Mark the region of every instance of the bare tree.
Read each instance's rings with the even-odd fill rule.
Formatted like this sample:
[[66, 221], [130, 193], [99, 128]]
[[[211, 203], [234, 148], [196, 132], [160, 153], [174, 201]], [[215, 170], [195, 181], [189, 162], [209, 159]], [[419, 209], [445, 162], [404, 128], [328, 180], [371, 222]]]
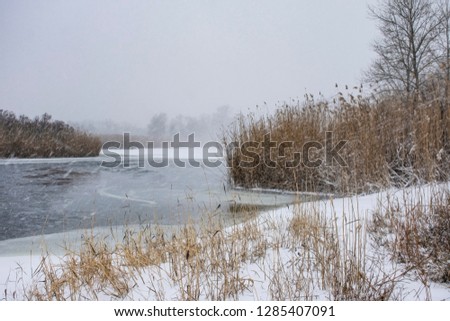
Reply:
[[155, 142], [160, 142], [166, 139], [167, 139], [167, 126], [168, 118], [166, 113], [160, 113], [155, 115], [154, 115], [151, 120], [147, 127], [147, 131], [150, 139]]
[[443, 84], [444, 90], [443, 99], [441, 99], [440, 103], [441, 121], [443, 125], [442, 140], [443, 146], [446, 148], [450, 148], [449, 143], [448, 118], [448, 110], [450, 90], [450, 0], [441, 0], [439, 7], [439, 12], [441, 24], [441, 36], [439, 40], [441, 54], [438, 58], [443, 76]]
[[377, 57], [367, 73], [368, 80], [380, 82], [382, 87], [391, 91], [406, 92], [408, 96], [414, 94], [423, 95], [422, 87], [425, 81], [425, 77], [435, 66], [436, 61], [434, 52], [437, 40], [441, 33], [442, 22], [437, 12], [435, 2], [430, 0], [390, 0], [381, 2], [375, 7], [369, 7], [371, 16], [378, 22], [378, 27], [381, 33], [381, 38], [373, 44]]

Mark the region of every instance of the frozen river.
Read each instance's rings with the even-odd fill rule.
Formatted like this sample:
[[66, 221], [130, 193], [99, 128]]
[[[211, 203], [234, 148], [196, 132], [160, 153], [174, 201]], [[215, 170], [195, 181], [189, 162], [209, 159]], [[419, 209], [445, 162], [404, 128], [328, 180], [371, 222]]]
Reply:
[[188, 165], [184, 168], [175, 166], [171, 161], [167, 167], [156, 168], [149, 166], [139, 167], [136, 159], [132, 159], [129, 168], [122, 167], [108, 168], [100, 166], [105, 157], [64, 159], [0, 159], [0, 240], [64, 232], [95, 227], [142, 224], [180, 225], [190, 220], [195, 221], [206, 215], [214, 215], [230, 221], [234, 220], [238, 214], [235, 209], [242, 205], [254, 205], [260, 207], [279, 206], [294, 202], [295, 196], [287, 194], [260, 193], [230, 190], [227, 184], [225, 166], [210, 168], [203, 166], [195, 168]]

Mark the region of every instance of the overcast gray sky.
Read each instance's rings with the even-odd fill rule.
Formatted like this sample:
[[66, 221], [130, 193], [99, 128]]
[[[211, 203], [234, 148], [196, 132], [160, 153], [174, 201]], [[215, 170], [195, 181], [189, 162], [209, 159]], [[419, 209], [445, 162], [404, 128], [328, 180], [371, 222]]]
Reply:
[[56, 118], [68, 121], [97, 120], [107, 119], [145, 125], [154, 113], [166, 112], [170, 115], [181, 114], [194, 115], [214, 110], [217, 106], [228, 105], [237, 110], [246, 110], [267, 101], [269, 108], [275, 108], [275, 102], [303, 96], [305, 92], [334, 94], [334, 83], [354, 85], [359, 81], [362, 69], [366, 68], [373, 57], [370, 46], [375, 36], [375, 23], [368, 18], [367, 1], [355, 0], [246, 0], [110, 1], [76, 0], [72, 1], [0, 0], [0, 108], [31, 116], [48, 112]]

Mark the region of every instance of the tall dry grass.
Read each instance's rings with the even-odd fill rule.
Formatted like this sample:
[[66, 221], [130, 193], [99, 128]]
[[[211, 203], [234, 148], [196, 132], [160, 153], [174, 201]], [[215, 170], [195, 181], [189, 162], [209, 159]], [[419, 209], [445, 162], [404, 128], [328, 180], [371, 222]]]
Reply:
[[414, 272], [425, 288], [428, 298], [431, 299], [429, 288], [431, 282], [450, 283], [450, 190], [438, 190], [432, 191], [428, 201], [424, 201], [424, 192], [412, 190], [412, 192], [404, 193], [398, 197], [392, 198], [378, 208], [373, 216], [369, 229], [372, 236], [378, 246], [386, 249], [390, 260], [404, 265], [406, 269]]
[[[297, 204], [283, 214], [276, 212], [269, 212], [236, 225], [225, 227], [213, 217], [205, 219], [201, 225], [189, 223], [172, 231], [164, 230], [158, 226], [147, 226], [128, 228], [122, 232], [113, 229], [105, 234], [87, 230], [80, 245], [68, 244], [62, 257], [44, 253], [38, 265], [29, 276], [23, 268], [17, 269], [8, 282], [17, 281], [2, 294], [2, 299], [11, 300], [237, 300], [245, 299], [262, 300], [394, 300], [421, 298], [433, 299], [430, 289], [432, 282], [448, 283], [449, 271], [448, 215], [449, 211], [449, 193], [441, 188], [424, 192], [405, 191], [380, 199], [373, 215], [362, 208], [366, 208], [358, 197], [336, 200], [321, 200]], [[407, 287], [412, 281], [417, 285], [412, 293]]]
[[[322, 192], [349, 193], [371, 192], [387, 186], [405, 186], [425, 182], [447, 180], [450, 172], [450, 148], [448, 134], [450, 126], [450, 108], [443, 109], [441, 99], [430, 99], [424, 103], [402, 97], [356, 98], [349, 94], [347, 98], [340, 94], [334, 102], [323, 100], [317, 101], [309, 95], [303, 104], [285, 104], [270, 115], [258, 116], [254, 114], [241, 115], [233, 126], [224, 136], [225, 145], [231, 146], [234, 141], [241, 147], [247, 142], [263, 143], [265, 135], [269, 134], [278, 147], [283, 142], [293, 142], [293, 148], [286, 149], [284, 155], [280, 155], [278, 148], [271, 148], [271, 154], [265, 153], [261, 145], [251, 150], [262, 160], [270, 158], [276, 162], [274, 169], [260, 161], [258, 165], [249, 167], [242, 166], [242, 161], [248, 161], [240, 148], [231, 149], [227, 158], [231, 183], [237, 186], [270, 188]], [[340, 141], [347, 141], [340, 153], [347, 166], [341, 166], [335, 162], [326, 164], [325, 149], [311, 149], [310, 159], [323, 161], [321, 165], [316, 167], [308, 167], [303, 163], [293, 168], [285, 165], [294, 159], [294, 153], [301, 153], [304, 145], [312, 140], [326, 146], [326, 132], [332, 132], [332, 148]]]
[[401, 271], [385, 269], [382, 256], [375, 255], [367, 250], [368, 237], [363, 220], [354, 205], [354, 211], [342, 213], [320, 207], [318, 202], [295, 205], [292, 215], [284, 217], [265, 215], [226, 228], [217, 222], [207, 221], [200, 227], [189, 224], [170, 233], [157, 227], [145, 227], [126, 230], [123, 234], [111, 234], [105, 237], [87, 231], [80, 248], [66, 248], [64, 256], [58, 257], [44, 254], [39, 265], [33, 272], [33, 278], [24, 289], [25, 300], [137, 300], [237, 300], [241, 299], [300, 300], [330, 299], [335, 300], [385, 300], [402, 298], [397, 288], [405, 274]]
[[98, 156], [101, 146], [101, 142], [99, 138], [77, 130], [62, 121], [53, 121], [50, 115], [46, 114], [39, 118], [30, 119], [25, 116], [16, 117], [14, 113], [6, 111], [0, 109], [0, 157], [23, 157], [27, 158], [46, 157], [75, 157]]

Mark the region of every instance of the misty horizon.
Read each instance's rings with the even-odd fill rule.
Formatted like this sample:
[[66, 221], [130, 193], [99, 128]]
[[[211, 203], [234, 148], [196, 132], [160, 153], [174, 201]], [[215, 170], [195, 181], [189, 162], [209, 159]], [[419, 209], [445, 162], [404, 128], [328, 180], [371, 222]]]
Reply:
[[59, 2], [35, 1], [0, 1], [0, 38], [3, 48], [0, 54], [0, 108], [31, 117], [48, 113], [57, 119], [72, 123], [110, 121], [114, 123], [126, 123], [145, 128], [155, 114], [166, 113], [170, 119], [179, 115], [194, 116], [213, 113], [219, 106], [229, 106], [232, 113], [245, 112], [259, 105], [273, 111], [280, 102], [301, 99], [305, 93], [317, 94], [321, 91], [327, 99], [336, 93], [335, 83], [352, 86], [359, 83], [363, 69], [368, 66], [373, 56], [370, 45], [375, 36], [375, 24], [368, 18], [366, 1], [325, 1], [317, 2], [284, 0], [286, 1], [135, 1], [131, 2], [85, 1]]

